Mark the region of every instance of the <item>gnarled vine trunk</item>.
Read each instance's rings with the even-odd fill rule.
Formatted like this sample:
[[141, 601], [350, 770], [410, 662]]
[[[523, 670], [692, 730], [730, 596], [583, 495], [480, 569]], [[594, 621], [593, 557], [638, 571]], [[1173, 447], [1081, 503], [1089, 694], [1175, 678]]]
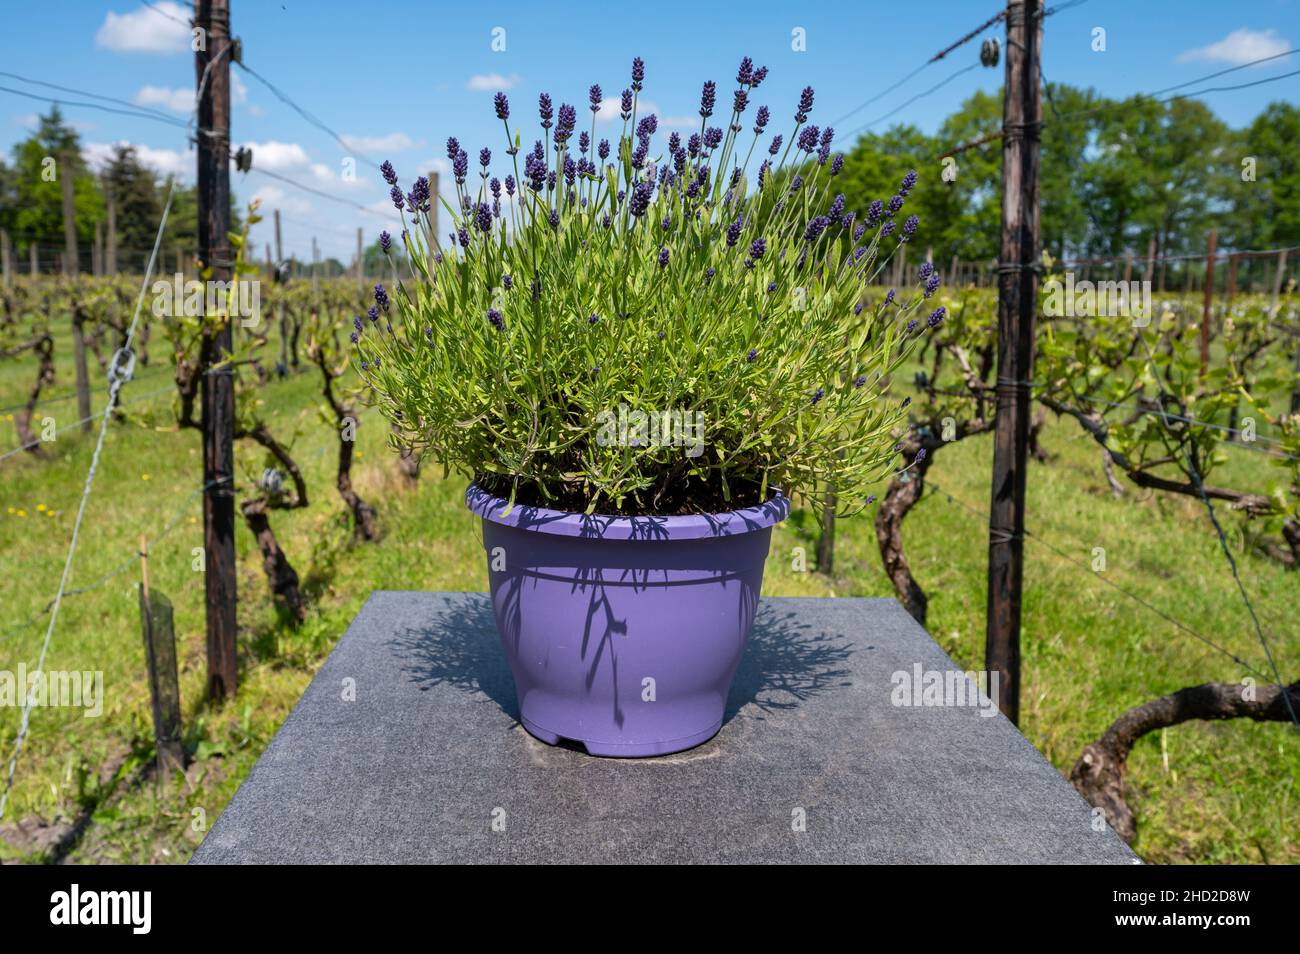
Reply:
[[1278, 685], [1250, 686], [1244, 683], [1208, 683], [1182, 689], [1130, 709], [1119, 717], [1099, 740], [1086, 746], [1070, 774], [1070, 781], [1090, 805], [1103, 810], [1110, 826], [1130, 844], [1135, 838], [1137, 831], [1135, 815], [1125, 800], [1124, 781], [1127, 758], [1136, 742], [1150, 732], [1192, 720], [1248, 718], [1258, 721], [1289, 721], [1292, 711], [1300, 711], [1300, 682], [1294, 682], [1284, 690], [1290, 695], [1290, 707]]
[[269, 522], [267, 501], [260, 497], [241, 501], [240, 508], [247, 525], [256, 538], [262, 557], [264, 571], [274, 594], [284, 600], [286, 607], [299, 623], [305, 619], [306, 609], [299, 587], [299, 578], [280, 545]]
[[[924, 494], [925, 475], [932, 461], [934, 450], [929, 450], [925, 458], [909, 470], [895, 476], [889, 484], [875, 519], [876, 534], [885, 572], [890, 579], [904, 608], [924, 627], [926, 621], [928, 598], [914, 577], [904, 551], [902, 532], [903, 523], [908, 513]], [[910, 440], [904, 443], [904, 454], [913, 459], [922, 445], [920, 441]]]

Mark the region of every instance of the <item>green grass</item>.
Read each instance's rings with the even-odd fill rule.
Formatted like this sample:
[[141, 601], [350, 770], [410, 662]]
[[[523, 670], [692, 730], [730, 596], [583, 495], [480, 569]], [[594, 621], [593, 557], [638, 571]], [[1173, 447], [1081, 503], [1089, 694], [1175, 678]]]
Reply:
[[[233, 794], [353, 615], [373, 589], [486, 590], [486, 569], [472, 519], [461, 503], [463, 481], [426, 472], [413, 490], [402, 483], [377, 415], [362, 415], [354, 477], [363, 496], [378, 507], [384, 540], [355, 546], [333, 483], [334, 434], [316, 414], [317, 377], [306, 372], [263, 388], [264, 409], [277, 435], [302, 427], [294, 449], [313, 495], [309, 509], [273, 515], [272, 524], [302, 579], [313, 608], [304, 626], [288, 627], [271, 602], [254, 542], [239, 524], [240, 692], [222, 708], [206, 705], [202, 576], [192, 568], [192, 549], [202, 544], [199, 434], [111, 424], [69, 587], [90, 585], [119, 564], [127, 568], [100, 587], [66, 598], [54, 632], [47, 669], [103, 670], [107, 697], [103, 717], [88, 720], [72, 709], [36, 708], [6, 819], [92, 817], [68, 859], [73, 862], [184, 862]], [[1022, 729], [1062, 773], [1122, 710], [1182, 686], [1245, 676], [1235, 664], [1033, 540], [1027, 543], [1023, 652]], [[1119, 501], [1106, 488], [1096, 447], [1070, 422], [1050, 422], [1042, 438], [1052, 461], [1031, 466], [1028, 527], [1087, 567], [1097, 546], [1106, 548], [1105, 576], [1260, 667], [1265, 661], [1201, 505], [1132, 489]], [[1130, 761], [1129, 794], [1139, 822], [1138, 852], [1152, 862], [1300, 862], [1300, 843], [1295, 824], [1300, 750], [1294, 728], [1242, 721], [1189, 724], [1143, 738]], [[56, 588], [95, 435], [73, 431], [59, 436], [48, 461], [22, 455], [0, 463], [0, 573], [6, 581], [0, 613], [0, 670], [35, 664], [48, 617], [7, 637], [8, 629], [40, 611]], [[914, 572], [931, 597], [929, 630], [961, 667], [982, 669], [987, 521], [937, 493], [928, 495], [907, 520], [905, 535]], [[153, 755], [135, 585], [140, 575], [133, 556], [141, 532], [151, 537], [150, 583], [174, 602], [187, 744], [195, 761], [185, 777], [157, 784], [139, 771]], [[872, 525], [865, 517], [839, 523], [835, 577], [792, 570], [793, 548], [804, 546], [810, 566], [817, 536], [811, 514], [798, 512], [775, 533], [764, 591], [769, 595], [893, 595], [880, 569]], [[1246, 551], [1232, 517], [1225, 518], [1243, 575], [1284, 674], [1292, 678], [1300, 661], [1295, 622], [1300, 576]], [[990, 440], [972, 439], [939, 452], [931, 482], [978, 511], [987, 507]], [[0, 406], [20, 402], [34, 368], [24, 360], [0, 363]], [[7, 760], [19, 720], [17, 709], [0, 710], [0, 750]], [[1233, 473], [1259, 472], [1264, 456], [1231, 449]], [[71, 387], [67, 341], [59, 340], [59, 393]], [[129, 386], [126, 398], [167, 385], [164, 373]], [[48, 405], [57, 420], [75, 420], [75, 400]], [[17, 445], [11, 424], [0, 419], [1, 452]], [[114, 778], [100, 779], [102, 765], [124, 759]], [[102, 376], [95, 367], [95, 409], [103, 406]], [[178, 513], [173, 532], [154, 539]], [[165, 411], [167, 394], [151, 400]], [[17, 854], [0, 844], [0, 858]]]

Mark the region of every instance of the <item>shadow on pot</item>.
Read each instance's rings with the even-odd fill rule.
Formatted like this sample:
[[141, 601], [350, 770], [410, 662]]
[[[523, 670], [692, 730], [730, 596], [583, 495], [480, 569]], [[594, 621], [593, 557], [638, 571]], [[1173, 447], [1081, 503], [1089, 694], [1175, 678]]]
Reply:
[[[752, 702], [751, 716], [761, 719], [764, 712], [790, 710], [825, 691], [850, 685], [846, 662], [853, 650], [850, 641], [798, 622], [795, 612], [775, 609], [771, 603], [760, 603], [749, 641], [732, 684], [724, 716], [724, 724]], [[500, 643], [490, 599], [487, 594], [477, 594], [446, 599], [429, 623], [404, 630], [389, 645], [404, 661], [403, 670], [422, 691], [446, 685], [470, 693], [482, 693], [517, 723], [520, 717], [512, 676]]]

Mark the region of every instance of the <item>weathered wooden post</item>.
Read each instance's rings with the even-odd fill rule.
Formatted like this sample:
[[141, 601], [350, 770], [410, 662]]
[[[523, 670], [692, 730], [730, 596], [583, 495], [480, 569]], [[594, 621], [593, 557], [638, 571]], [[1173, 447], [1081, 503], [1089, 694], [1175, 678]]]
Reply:
[[140, 550], [142, 577], [140, 604], [144, 645], [151, 696], [159, 780], [165, 779], [173, 772], [184, 768], [178, 675], [174, 635], [172, 605], [165, 595], [150, 589], [148, 574], [148, 555], [146, 538], [140, 535]]
[[1212, 305], [1214, 266], [1217, 234], [1215, 230], [1211, 229], [1208, 236], [1203, 312], [1200, 327], [1200, 377], [1204, 378], [1208, 371], [1210, 327], [1210, 314]]

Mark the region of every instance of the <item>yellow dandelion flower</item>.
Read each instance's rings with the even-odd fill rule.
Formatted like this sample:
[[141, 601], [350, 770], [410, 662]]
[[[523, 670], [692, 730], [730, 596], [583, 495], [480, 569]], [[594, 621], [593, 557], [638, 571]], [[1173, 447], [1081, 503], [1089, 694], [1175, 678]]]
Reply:
[[14, 507], [10, 506], [7, 509], [8, 514], [13, 515], [16, 513], [16, 509]]
[[48, 510], [45, 512], [47, 517], [54, 517], [56, 513], [52, 510]]
[[45, 504], [41, 503], [36, 506], [37, 511], [43, 512], [47, 509]]
[[20, 508], [17, 512], [17, 516], [22, 517], [26, 517], [26, 511]]
[[141, 479], [147, 481], [151, 479], [150, 474], [147, 473], [143, 474]]

